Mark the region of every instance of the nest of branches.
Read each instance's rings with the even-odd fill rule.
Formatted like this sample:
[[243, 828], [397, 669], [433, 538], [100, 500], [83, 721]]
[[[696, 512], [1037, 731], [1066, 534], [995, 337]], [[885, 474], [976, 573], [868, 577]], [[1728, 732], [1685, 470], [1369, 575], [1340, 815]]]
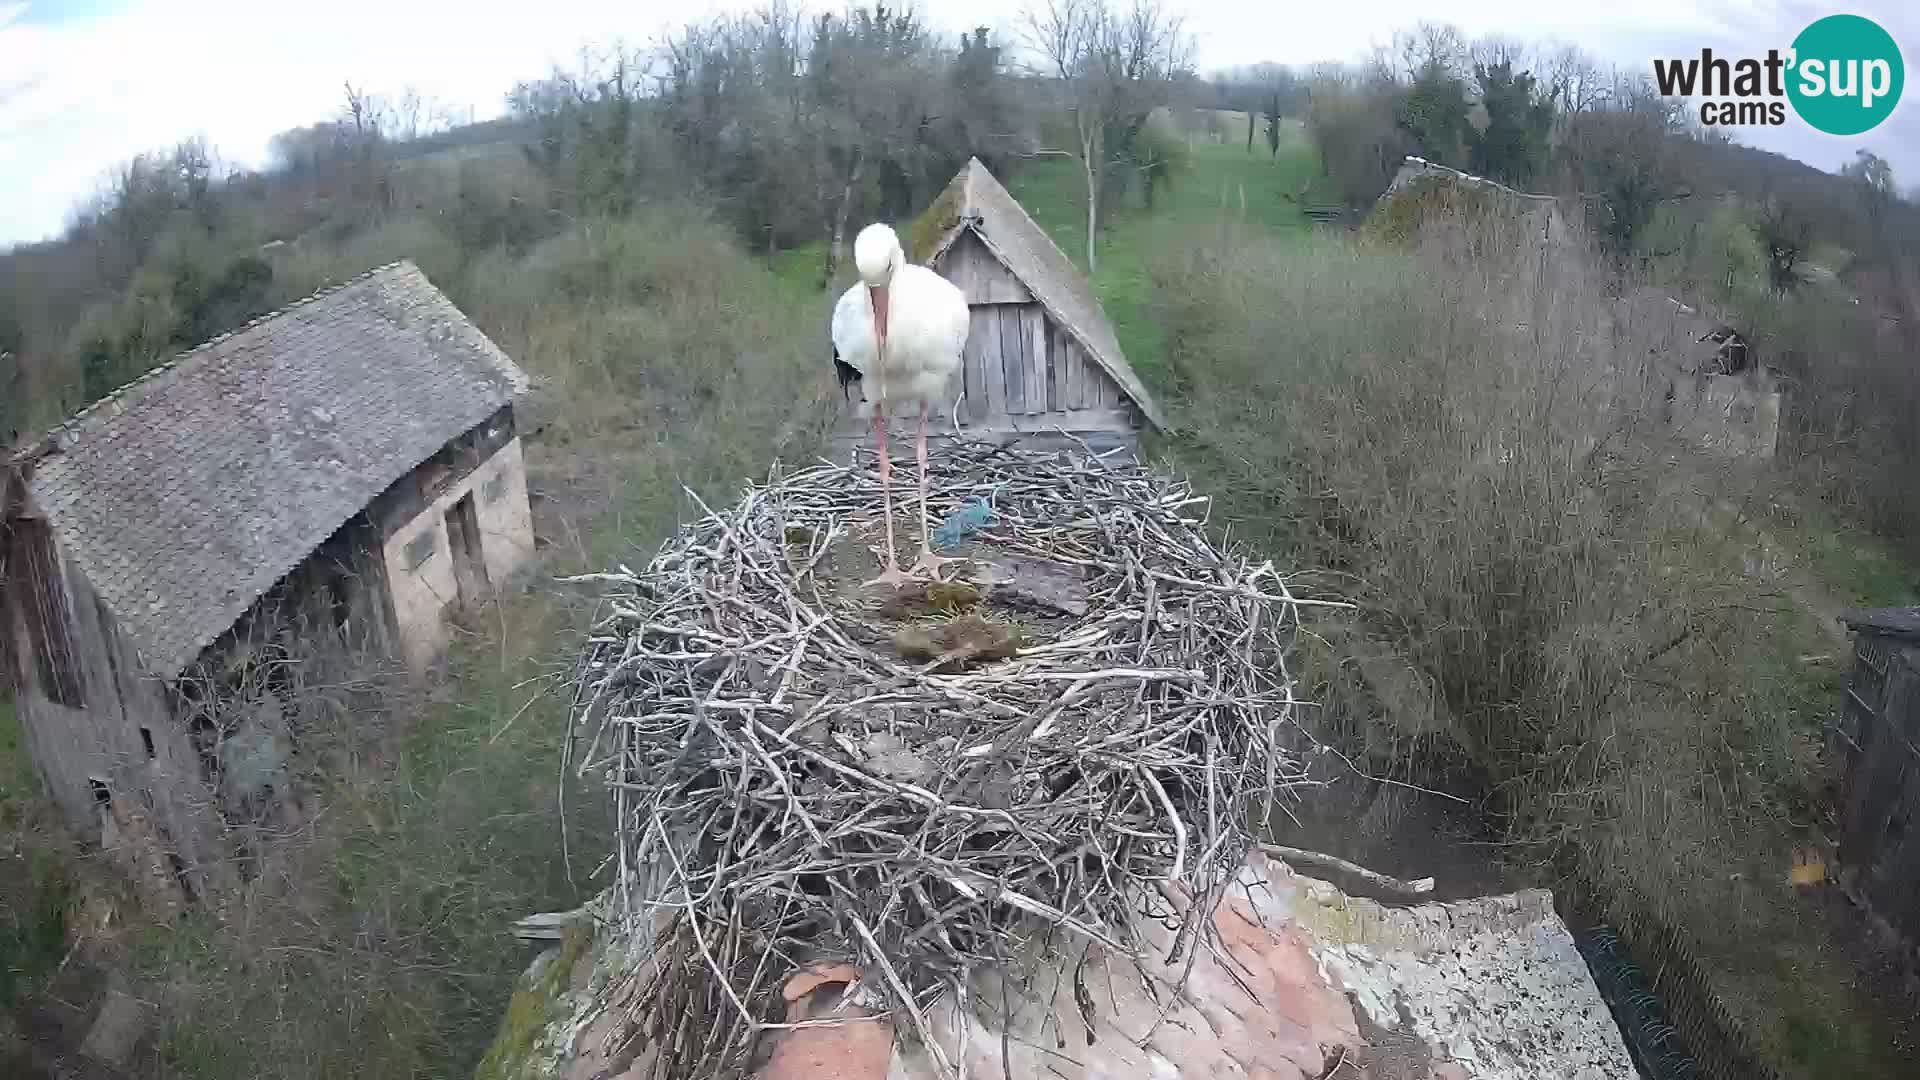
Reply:
[[1120, 960], [1140, 953], [1131, 925], [1143, 913], [1187, 920], [1175, 949], [1205, 947], [1207, 901], [1172, 916], [1160, 890], [1174, 887], [1208, 899], [1225, 885], [1300, 769], [1288, 750], [1294, 703], [1286, 659], [1299, 603], [1275, 568], [1217, 548], [1202, 531], [1203, 499], [1169, 476], [1093, 458], [960, 443], [932, 456], [932, 513], [936, 520], [991, 495], [993, 516], [969, 551], [976, 559], [1000, 552], [1066, 569], [1085, 585], [1084, 613], [1030, 632], [1011, 658], [909, 660], [887, 646], [881, 608], [822, 569], [877, 524], [880, 495], [873, 469], [822, 465], [749, 488], [740, 502], [682, 528], [644, 570], [597, 575], [611, 612], [597, 624], [579, 676], [581, 768], [604, 773], [617, 811], [617, 895], [630, 932], [657, 938], [631, 997], [657, 1076], [738, 1075], [751, 1069], [758, 1033], [784, 1025], [782, 983], [805, 964], [848, 960], [903, 1027], [930, 1046], [927, 1008], [947, 990], [964, 991], [970, 971], [1012, 959], [1038, 936], [1081, 943]]

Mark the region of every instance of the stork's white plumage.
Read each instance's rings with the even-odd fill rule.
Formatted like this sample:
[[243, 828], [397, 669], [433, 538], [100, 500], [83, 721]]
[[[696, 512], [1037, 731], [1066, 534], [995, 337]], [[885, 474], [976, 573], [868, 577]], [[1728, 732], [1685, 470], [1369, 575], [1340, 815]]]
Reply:
[[878, 223], [863, 228], [854, 241], [854, 262], [862, 280], [844, 293], [835, 306], [831, 323], [837, 376], [850, 401], [858, 387], [861, 409], [870, 410], [875, 429], [886, 523], [887, 565], [878, 581], [896, 583], [910, 576], [900, 570], [895, 553], [892, 528], [889, 457], [886, 440], [886, 417], [899, 404], [919, 407], [918, 452], [922, 553], [912, 572], [934, 574], [945, 561], [932, 554], [927, 510], [927, 420], [929, 408], [947, 397], [952, 377], [960, 368], [971, 316], [963, 292], [930, 269], [908, 263], [894, 229]]

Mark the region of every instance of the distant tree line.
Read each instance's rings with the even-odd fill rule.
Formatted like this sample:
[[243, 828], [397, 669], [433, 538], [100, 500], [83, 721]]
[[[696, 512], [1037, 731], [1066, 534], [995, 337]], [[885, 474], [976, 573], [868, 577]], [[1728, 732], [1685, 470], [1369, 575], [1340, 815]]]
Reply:
[[839, 15], [804, 16], [778, 5], [747, 15], [721, 16], [685, 26], [650, 53], [622, 53], [513, 88], [510, 112], [537, 133], [527, 150], [569, 214], [623, 214], [664, 174], [691, 181], [751, 244], [771, 251], [824, 240], [823, 276], [830, 278], [842, 258], [850, 222], [911, 216], [974, 154], [993, 164], [1025, 147], [1026, 133], [1002, 48], [981, 28], [949, 42], [933, 34], [915, 13], [879, 5]]
[[395, 97], [372, 94], [347, 83], [336, 118], [282, 133], [271, 140], [272, 165], [261, 173], [233, 169], [200, 137], [135, 157], [107, 172], [97, 192], [77, 205], [61, 238], [0, 254], [0, 444], [101, 397], [166, 357], [233, 328], [288, 298], [275, 282], [275, 267], [262, 245], [287, 242], [323, 225], [347, 232], [393, 215], [403, 196], [394, 149], [446, 130], [445, 115], [414, 91]]
[[1539, 54], [1501, 38], [1469, 43], [1456, 28], [1438, 23], [1399, 33], [1364, 65], [1319, 65], [1307, 76], [1308, 125], [1340, 197], [1354, 206], [1369, 204], [1386, 186], [1409, 153], [1526, 189], [1540, 183], [1549, 166], [1553, 140], [1567, 118], [1599, 101], [1592, 85], [1597, 71], [1572, 49]]
[[1874, 190], [1892, 200], [1895, 181], [1882, 162], [1852, 166], [1850, 186], [1800, 162], [1733, 144], [1726, 130], [1698, 125], [1682, 100], [1660, 96], [1645, 73], [1608, 69], [1573, 45], [1535, 46], [1497, 37], [1471, 41], [1450, 24], [1424, 23], [1398, 34], [1361, 65], [1319, 65], [1304, 78], [1307, 125], [1334, 191], [1350, 206], [1367, 207], [1383, 192], [1408, 154], [1515, 186], [1577, 198], [1595, 235], [1617, 258], [1630, 259], [1644, 246], [1646, 231], [1663, 205], [1696, 197], [1737, 196], [1756, 207], [1756, 225], [1767, 245], [1775, 288], [1791, 288], [1799, 262], [1816, 236], [1847, 245], [1862, 240], [1861, 193]]
[[48, 425], [165, 359], [300, 295], [324, 253], [351, 251], [358, 238], [403, 221], [426, 222], [462, 263], [499, 248], [515, 255], [580, 222], [624, 217], [651, 200], [690, 201], [709, 209], [758, 251], [820, 243], [823, 281], [835, 273], [850, 226], [917, 213], [972, 154], [1003, 171], [1039, 145], [1040, 78], [1014, 70], [1002, 46], [984, 28], [949, 38], [932, 32], [916, 14], [879, 5], [818, 17], [776, 5], [751, 15], [702, 18], [647, 49], [585, 50], [577, 66], [512, 88], [504, 119], [464, 126], [420, 94], [381, 95], [345, 82], [336, 115], [274, 136], [268, 166], [257, 172], [231, 168], [201, 139], [136, 157], [111, 171], [56, 241], [0, 252], [0, 444]]
[[1103, 208], [1136, 191], [1149, 203], [1178, 167], [1179, 150], [1147, 122], [1192, 80], [1192, 40], [1158, 0], [1134, 0], [1123, 8], [1102, 0], [1036, 0], [1022, 22], [1029, 64], [1016, 66], [1006, 46], [981, 27], [950, 40], [933, 33], [915, 12], [881, 6], [807, 17], [780, 3], [748, 14], [719, 16], [687, 25], [649, 53], [616, 53], [514, 88], [511, 114], [538, 132], [527, 153], [572, 213], [624, 213], [651, 173], [689, 178], [751, 245], [771, 251], [820, 242], [823, 280], [832, 278], [843, 259], [850, 223], [905, 219], [920, 211], [972, 155], [1002, 174], [1022, 158], [1071, 156], [1085, 181], [1091, 266]]
[[1209, 81], [1212, 97], [1212, 107], [1245, 114], [1245, 145], [1248, 153], [1254, 152], [1257, 132], [1270, 157], [1276, 156], [1282, 141], [1282, 120], [1300, 115], [1305, 109], [1308, 98], [1308, 82], [1290, 68], [1276, 63], [1261, 63], [1214, 74]]
[[1920, 500], [1912, 481], [1920, 461], [1920, 388], [1911, 361], [1920, 334], [1920, 207], [1901, 197], [1890, 163], [1863, 149], [1835, 172], [1737, 143], [1721, 128], [1700, 125], [1685, 100], [1660, 95], [1645, 72], [1608, 70], [1573, 46], [1536, 47], [1501, 39], [1470, 41], [1450, 25], [1424, 24], [1399, 34], [1362, 65], [1319, 66], [1306, 74], [1306, 122], [1331, 188], [1351, 207], [1370, 208], [1409, 154], [1563, 199], [1612, 261], [1621, 287], [1653, 283], [1736, 322], [1753, 341], [1763, 363], [1790, 378], [1778, 458], [1825, 501], [1920, 556]]

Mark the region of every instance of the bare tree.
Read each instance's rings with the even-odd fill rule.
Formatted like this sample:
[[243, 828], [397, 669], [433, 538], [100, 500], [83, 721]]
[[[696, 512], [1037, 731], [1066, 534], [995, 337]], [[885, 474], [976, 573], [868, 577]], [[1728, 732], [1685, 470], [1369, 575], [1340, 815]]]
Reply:
[[407, 86], [392, 104], [389, 131], [391, 137], [398, 140], [409, 141], [433, 134], [444, 128], [444, 113], [432, 99], [422, 94], [416, 87]]
[[389, 121], [387, 104], [383, 98], [356, 87], [349, 80], [344, 85], [345, 99], [342, 112], [343, 120], [363, 144], [369, 144], [382, 136]]
[[822, 197], [828, 243], [823, 278], [832, 279], [845, 252], [849, 216], [866, 177], [888, 171], [897, 178], [910, 178], [924, 172], [925, 158], [933, 152], [930, 129], [949, 102], [936, 101], [942, 60], [936, 57], [934, 40], [914, 13], [876, 5], [872, 10], [856, 8], [843, 18], [824, 16], [817, 18], [804, 62], [817, 136], [829, 154]]
[[1043, 75], [1052, 81], [1073, 136], [1071, 147], [1046, 151], [1073, 157], [1080, 164], [1087, 191], [1087, 268], [1095, 270], [1100, 197], [1114, 155], [1128, 148], [1155, 108], [1167, 103], [1176, 82], [1191, 71], [1192, 43], [1181, 22], [1156, 0], [1133, 0], [1131, 8], [1117, 9], [1104, 0], [1041, 0], [1024, 14], [1028, 42], [1044, 63]]
[[1607, 98], [1613, 79], [1593, 57], [1575, 45], [1562, 44], [1549, 51], [1544, 51], [1535, 65], [1535, 71], [1562, 117], [1591, 111], [1602, 106]]
[[1534, 49], [1518, 38], [1509, 38], [1499, 34], [1477, 39], [1467, 49], [1467, 60], [1474, 67], [1497, 67], [1503, 63], [1520, 71], [1529, 71], [1541, 66], [1534, 58]]
[[1437, 70], [1463, 76], [1468, 70], [1469, 50], [1466, 38], [1458, 28], [1451, 24], [1421, 22], [1413, 30], [1397, 32], [1394, 36], [1391, 55], [1401, 77], [1408, 82], [1416, 80], [1425, 72]]

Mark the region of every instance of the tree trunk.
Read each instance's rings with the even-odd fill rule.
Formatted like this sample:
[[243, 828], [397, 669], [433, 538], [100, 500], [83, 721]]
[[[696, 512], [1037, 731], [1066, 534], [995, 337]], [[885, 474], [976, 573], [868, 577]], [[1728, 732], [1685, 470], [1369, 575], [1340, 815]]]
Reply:
[[830, 240], [825, 263], [823, 287], [830, 285], [841, 261], [845, 247], [845, 233], [853, 192], [859, 181], [864, 163], [864, 155], [857, 149], [853, 155], [853, 164], [845, 180], [830, 230]]
[[1092, 160], [1088, 160], [1085, 165], [1087, 188], [1087, 270], [1090, 275], [1096, 268], [1095, 244], [1097, 233], [1097, 202], [1099, 186], [1099, 175]]
[[1097, 207], [1102, 169], [1101, 164], [1104, 148], [1102, 144], [1100, 128], [1096, 127], [1090, 132], [1083, 132], [1081, 139], [1082, 153], [1081, 157], [1087, 185], [1087, 273], [1092, 274], [1096, 268]]

